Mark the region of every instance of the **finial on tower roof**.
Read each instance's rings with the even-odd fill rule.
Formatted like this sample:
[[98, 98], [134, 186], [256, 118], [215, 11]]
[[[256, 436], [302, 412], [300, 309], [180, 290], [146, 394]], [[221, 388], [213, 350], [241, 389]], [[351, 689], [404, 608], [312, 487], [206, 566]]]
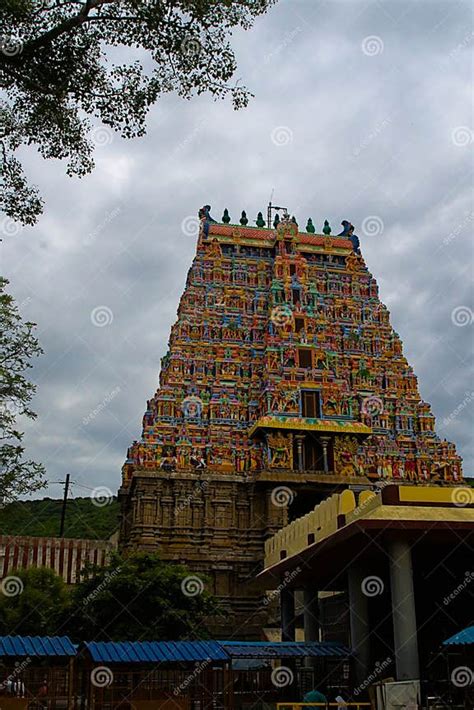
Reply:
[[261, 228], [264, 227], [265, 227], [265, 220], [264, 220], [262, 212], [258, 212], [257, 216], [256, 225]]
[[240, 220], [240, 224], [245, 227], [248, 223], [248, 219], [245, 210], [243, 210], [241, 216]]
[[325, 235], [329, 236], [331, 233], [331, 228], [327, 219], [324, 222], [323, 230], [322, 230]]
[[230, 218], [229, 213], [227, 208], [225, 208], [224, 211], [222, 218], [222, 222], [225, 224], [229, 224], [230, 222]]
[[273, 223], [273, 227], [276, 229], [278, 226], [280, 222], [280, 218], [278, 213], [276, 213], [275, 216]]
[[311, 218], [308, 218], [307, 224], [306, 227], [306, 232], [312, 234], [316, 233], [315, 232], [315, 228]]

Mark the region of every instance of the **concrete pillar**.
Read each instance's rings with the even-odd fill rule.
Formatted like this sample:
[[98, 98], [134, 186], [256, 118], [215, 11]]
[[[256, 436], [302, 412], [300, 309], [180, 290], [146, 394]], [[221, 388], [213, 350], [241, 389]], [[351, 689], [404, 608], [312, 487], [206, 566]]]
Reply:
[[311, 585], [306, 585], [304, 589], [304, 607], [303, 611], [304, 623], [304, 637], [306, 642], [319, 641], [320, 632], [319, 605], [318, 594]]
[[282, 636], [282, 641], [295, 641], [295, 606], [294, 591], [289, 589], [282, 589], [280, 595], [281, 624]]
[[408, 542], [401, 539], [389, 541], [387, 548], [390, 559], [390, 571], [392, 606], [392, 613], [394, 633], [394, 650], [396, 661], [396, 674], [399, 681], [419, 679], [419, 660], [412, 563], [411, 548]]
[[369, 673], [370, 652], [369, 635], [370, 633], [368, 609], [369, 597], [363, 593], [363, 583], [366, 576], [362, 567], [356, 563], [348, 569], [348, 588], [349, 596], [351, 647], [354, 653], [354, 662], [356, 679], [358, 683], [362, 683], [367, 677]]

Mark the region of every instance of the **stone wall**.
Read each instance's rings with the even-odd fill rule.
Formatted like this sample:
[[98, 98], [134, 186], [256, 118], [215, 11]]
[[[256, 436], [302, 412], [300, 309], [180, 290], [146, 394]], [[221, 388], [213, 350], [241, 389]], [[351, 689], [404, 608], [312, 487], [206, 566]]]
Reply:
[[163, 559], [187, 565], [192, 572], [202, 577], [208, 590], [218, 597], [224, 615], [213, 620], [212, 629], [216, 636], [229, 637], [230, 631], [238, 638], [261, 638], [261, 630], [266, 622], [268, 611], [262, 591], [256, 588], [253, 579], [263, 564], [265, 539], [273, 535], [286, 521], [286, 508], [275, 506], [271, 500], [273, 486], [259, 485], [237, 475], [212, 474], [206, 471], [200, 476], [196, 474], [163, 473], [159, 477], [145, 471], [134, 474], [131, 486], [118, 492], [122, 508], [122, 525], [120, 533], [120, 546], [124, 551], [138, 549], [160, 552]]

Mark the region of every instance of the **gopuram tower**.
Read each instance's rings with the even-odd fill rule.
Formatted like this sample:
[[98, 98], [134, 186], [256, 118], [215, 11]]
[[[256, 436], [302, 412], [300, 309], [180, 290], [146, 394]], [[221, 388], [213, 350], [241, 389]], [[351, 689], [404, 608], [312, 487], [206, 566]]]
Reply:
[[216, 636], [259, 637], [268, 612], [251, 581], [263, 562], [264, 541], [286, 523], [305, 514], [328, 495], [349, 486], [370, 487], [383, 482], [454, 485], [462, 479], [461, 461], [452, 444], [438, 438], [430, 405], [421, 400], [415, 374], [405, 358], [400, 338], [390, 325], [388, 309], [379, 301], [377, 283], [366, 267], [353, 226], [344, 220], [342, 234], [333, 237], [327, 221], [320, 235], [309, 220], [304, 233], [286, 213], [268, 226], [259, 213], [255, 228], [250, 226], [244, 212], [238, 225], [232, 225], [226, 209], [221, 224], [212, 220], [208, 205], [200, 210], [200, 230], [196, 252], [172, 329], [167, 354], [162, 358], [159, 388], [147, 405], [141, 439], [129, 448], [119, 495], [121, 502], [121, 548], [159, 551], [163, 559], [186, 563], [196, 575], [206, 574], [227, 615], [213, 629]]

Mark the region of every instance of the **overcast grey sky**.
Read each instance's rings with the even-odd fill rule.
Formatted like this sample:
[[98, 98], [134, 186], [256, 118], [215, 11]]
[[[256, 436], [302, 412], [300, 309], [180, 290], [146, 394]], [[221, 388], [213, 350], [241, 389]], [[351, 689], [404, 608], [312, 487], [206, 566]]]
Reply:
[[[24, 152], [30, 178], [39, 185], [47, 204], [38, 226], [4, 237], [1, 263], [25, 319], [35, 320], [44, 352], [31, 373], [39, 388], [34, 403], [39, 419], [25, 428], [28, 454], [46, 465], [50, 481], [62, 480], [66, 471], [82, 486], [117, 489], [127, 446], [140, 435], [142, 414], [157, 385], [159, 364], [195, 250], [194, 216], [201, 205], [209, 202], [216, 219], [227, 206], [235, 222], [244, 208], [252, 220], [266, 206], [273, 190], [275, 202], [286, 205], [303, 227], [310, 215], [319, 230], [327, 217], [336, 233], [342, 218], [354, 222], [366, 262], [379, 283], [381, 297], [391, 312], [392, 323], [404, 342], [406, 355], [418, 376], [422, 397], [432, 404], [439, 434], [455, 442], [465, 461], [465, 475], [473, 475], [472, 417], [474, 409], [474, 387], [472, 378], [473, 300], [473, 253], [472, 156], [474, 129], [471, 99], [474, 34], [472, 3], [467, 0], [350, 1], [282, 0], [248, 32], [237, 32], [234, 41], [239, 63], [237, 76], [256, 95], [248, 108], [235, 113], [229, 102], [215, 103], [205, 96], [188, 102], [169, 96], [156, 105], [150, 114], [146, 138], [128, 142], [98, 130], [95, 172], [81, 180], [66, 178], [63, 166]], [[59, 497], [60, 486], [52, 485], [46, 493]], [[87, 495], [87, 488], [74, 487], [74, 495]]]

